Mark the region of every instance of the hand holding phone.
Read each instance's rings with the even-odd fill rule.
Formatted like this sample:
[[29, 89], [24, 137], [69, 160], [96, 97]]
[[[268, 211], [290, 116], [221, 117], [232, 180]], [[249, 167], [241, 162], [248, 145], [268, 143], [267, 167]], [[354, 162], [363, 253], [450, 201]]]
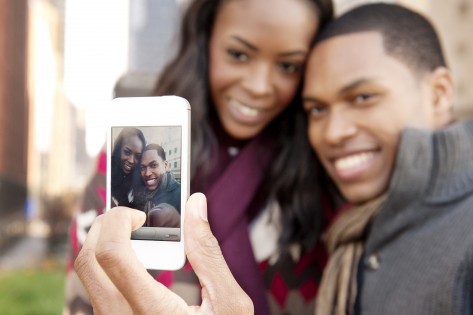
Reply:
[[119, 205], [143, 211], [146, 215], [146, 219], [142, 227], [132, 232], [132, 245], [138, 257], [148, 269], [158, 269], [177, 270], [185, 263], [184, 246], [183, 221], [186, 200], [189, 194], [190, 114], [190, 105], [185, 99], [175, 96], [161, 96], [157, 97], [116, 98], [109, 104], [107, 122], [107, 202], [106, 211]]
[[195, 313], [236, 314], [254, 314], [254, 309], [252, 301], [239, 285], [231, 273], [223, 257], [217, 241], [211, 231], [207, 220], [205, 195], [198, 193], [190, 196], [185, 216], [186, 252], [190, 263], [202, 286], [202, 306], [188, 306], [183, 299], [158, 282], [144, 269], [142, 264], [137, 259], [130, 245], [129, 233], [144, 222], [145, 218], [138, 211], [134, 211], [128, 208], [115, 208], [104, 215], [94, 222], [80, 253], [75, 262], [75, 270], [84, 285], [91, 300], [95, 314], [180, 314]]

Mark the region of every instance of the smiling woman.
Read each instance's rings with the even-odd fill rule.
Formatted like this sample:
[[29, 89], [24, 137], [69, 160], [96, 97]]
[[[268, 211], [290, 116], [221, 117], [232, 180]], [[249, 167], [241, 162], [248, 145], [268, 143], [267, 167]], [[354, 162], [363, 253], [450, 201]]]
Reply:
[[[224, 129], [232, 138], [244, 140], [254, 137], [259, 133], [286, 108], [294, 97], [301, 80], [303, 66], [308, 53], [308, 45], [315, 33], [317, 22], [314, 11], [308, 10], [306, 4], [296, 5], [286, 2], [274, 6], [269, 15], [265, 1], [252, 4], [251, 9], [237, 1], [232, 1], [221, 7], [209, 44], [209, 72], [211, 96], [219, 119]], [[268, 31], [279, 36], [268, 36]]]
[[[204, 192], [208, 201], [208, 218], [231, 271], [240, 285], [254, 301], [256, 314], [282, 313], [312, 314], [318, 283], [326, 257], [318, 241], [326, 222], [317, 175], [318, 167], [314, 153], [309, 149], [306, 131], [306, 120], [300, 102], [300, 93], [303, 71], [310, 48], [317, 32], [332, 16], [332, 2], [327, 0], [193, 0], [183, 17], [181, 44], [176, 57], [163, 71], [153, 95], [176, 95], [186, 98], [191, 106], [191, 157], [191, 192]], [[184, 298], [188, 303], [197, 304], [201, 299], [199, 281], [189, 267], [177, 272], [162, 271], [150, 273]], [[142, 156], [145, 160], [142, 174], [144, 181], [152, 188], [156, 180], [148, 156]]]
[[[256, 313], [267, 313], [266, 300], [272, 310], [292, 312], [290, 300], [282, 299], [287, 293], [283, 287], [275, 286], [274, 277], [283, 269], [288, 270], [304, 259], [304, 254], [312, 254], [325, 221], [320, 200], [315, 157], [307, 147], [306, 124], [299, 97], [303, 71], [311, 44], [318, 30], [332, 15], [332, 1], [309, 1], [261, 0], [219, 1], [197, 0], [192, 2], [185, 16], [182, 31], [182, 43], [176, 59], [165, 69], [156, 89], [156, 95], [174, 94], [188, 98], [192, 109], [192, 175], [191, 190], [205, 193], [209, 201], [209, 220], [222, 248], [226, 260], [239, 283], [256, 304]], [[298, 301], [302, 282], [317, 288], [319, 268], [311, 265], [311, 271], [302, 277], [286, 277], [282, 280]], [[298, 313], [311, 312], [311, 303], [315, 297], [315, 293], [308, 296], [308, 303], [299, 309]], [[288, 255], [289, 243], [303, 255]], [[274, 235], [263, 240], [256, 235]], [[316, 253], [314, 262], [325, 257]], [[186, 277], [184, 282], [194, 282], [195, 278]], [[263, 282], [258, 264], [263, 265]]]
[[115, 140], [111, 159], [113, 160], [111, 164], [113, 177], [111, 182], [112, 184], [112, 200], [111, 205], [116, 206], [130, 206], [132, 202], [129, 196], [132, 188], [133, 174], [135, 169], [139, 164], [146, 142], [142, 131], [133, 127], [127, 127], [122, 129]]

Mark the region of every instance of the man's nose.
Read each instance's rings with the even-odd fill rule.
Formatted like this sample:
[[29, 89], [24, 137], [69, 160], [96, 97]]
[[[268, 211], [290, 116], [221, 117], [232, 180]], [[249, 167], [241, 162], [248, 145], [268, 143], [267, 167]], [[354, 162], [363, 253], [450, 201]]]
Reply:
[[355, 134], [356, 134], [357, 129], [356, 125], [345, 111], [343, 108], [332, 109], [325, 129], [324, 136], [326, 142], [332, 145], [338, 145]]

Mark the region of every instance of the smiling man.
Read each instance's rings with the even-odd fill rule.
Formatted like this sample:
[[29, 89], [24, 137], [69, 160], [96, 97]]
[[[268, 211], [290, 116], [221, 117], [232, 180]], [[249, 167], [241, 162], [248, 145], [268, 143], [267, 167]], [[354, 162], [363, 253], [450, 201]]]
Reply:
[[137, 209], [144, 211], [147, 215], [147, 220], [144, 226], [163, 227], [180, 227], [180, 215], [181, 210], [180, 195], [180, 183], [176, 181], [172, 173], [167, 171], [167, 165], [166, 154], [163, 148], [157, 144], [148, 144], [145, 148], [142, 155], [140, 167], [140, 172], [142, 185], [134, 187]]
[[309, 60], [303, 94], [304, 106], [308, 114], [308, 132], [311, 144], [327, 173], [342, 195], [353, 207], [339, 215], [326, 235], [330, 258], [320, 287], [316, 314], [471, 314], [473, 310], [473, 235], [470, 231], [473, 224], [473, 121], [447, 126], [450, 122], [454, 88], [450, 72], [446, 66], [438, 38], [430, 23], [422, 16], [400, 6], [384, 4], [371, 4], [354, 9], [332, 22], [320, 35]]

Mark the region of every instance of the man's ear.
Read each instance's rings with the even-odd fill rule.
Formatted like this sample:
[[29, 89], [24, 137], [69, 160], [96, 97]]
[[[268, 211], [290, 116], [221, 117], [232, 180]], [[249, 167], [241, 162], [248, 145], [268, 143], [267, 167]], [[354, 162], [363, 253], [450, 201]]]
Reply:
[[430, 82], [432, 90], [433, 120], [434, 129], [440, 128], [445, 126], [452, 121], [452, 115], [455, 92], [454, 81], [450, 70], [444, 67], [438, 67], [431, 73]]

